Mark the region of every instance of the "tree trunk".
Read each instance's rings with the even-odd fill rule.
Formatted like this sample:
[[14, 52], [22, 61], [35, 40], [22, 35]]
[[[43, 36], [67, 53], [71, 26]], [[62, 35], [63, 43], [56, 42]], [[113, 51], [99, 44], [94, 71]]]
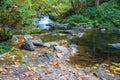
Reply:
[[95, 4], [96, 2], [96, 8], [98, 8], [99, 4], [100, 1], [98, 0], [96, 0]]

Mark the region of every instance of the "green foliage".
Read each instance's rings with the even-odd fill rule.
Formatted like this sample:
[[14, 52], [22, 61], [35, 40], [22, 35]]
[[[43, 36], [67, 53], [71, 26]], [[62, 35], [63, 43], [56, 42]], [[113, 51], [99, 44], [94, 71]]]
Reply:
[[[105, 22], [103, 23], [109, 23], [105, 25], [105, 26], [111, 27], [109, 26], [113, 25], [118, 27], [120, 24], [120, 10], [118, 9], [118, 5], [114, 3], [110, 2], [105, 2], [107, 3], [103, 3], [100, 7], [99, 5], [97, 12], [98, 12], [97, 18], [98, 17], [102, 18], [100, 20]], [[111, 23], [111, 25], [108, 24]]]
[[68, 19], [64, 19], [62, 22], [71, 24], [72, 25], [76, 25], [80, 22], [83, 23], [87, 23], [89, 19], [90, 18], [85, 17], [82, 15], [74, 15], [70, 16]]
[[0, 53], [3, 53], [10, 50], [11, 48], [8, 43], [9, 42], [0, 42]]
[[0, 64], [5, 64], [9, 65], [17, 63], [20, 64], [18, 63], [23, 63], [21, 61], [22, 57], [26, 55], [25, 52], [19, 49], [12, 47], [7, 54], [7, 55], [4, 56], [4, 60], [1, 61]]
[[77, 15], [76, 14], [72, 15], [68, 18], [63, 20], [62, 22], [67, 23], [74, 25], [78, 24], [79, 23], [87, 23], [91, 25], [99, 26], [112, 27], [120, 27], [120, 9], [117, 3], [112, 1], [108, 1], [110, 2], [105, 2], [101, 4], [98, 8], [94, 7], [90, 7], [85, 10], [84, 12], [80, 13]]
[[8, 40], [12, 38], [12, 34], [9, 32], [5, 30], [1, 29], [0, 30], [0, 41]]
[[1, 26], [4, 27], [8, 26], [14, 29], [14, 28], [20, 26], [18, 27], [23, 27], [32, 25], [32, 18], [35, 12], [34, 11], [32, 7], [32, 3], [31, 0], [19, 1], [21, 0], [8, 0], [0, 2], [0, 15], [1, 19], [0, 17], [0, 23], [4, 25]]
[[63, 18], [64, 13], [68, 10], [70, 9], [70, 5], [69, 0], [32, 0], [33, 2], [33, 6], [36, 11], [40, 13], [49, 13], [50, 17], [56, 20], [58, 20], [62, 18]]
[[23, 56], [25, 56], [26, 55], [25, 51], [12, 47], [10, 50], [12, 54], [12, 55], [16, 55], [15, 59], [17, 60], [21, 60]]

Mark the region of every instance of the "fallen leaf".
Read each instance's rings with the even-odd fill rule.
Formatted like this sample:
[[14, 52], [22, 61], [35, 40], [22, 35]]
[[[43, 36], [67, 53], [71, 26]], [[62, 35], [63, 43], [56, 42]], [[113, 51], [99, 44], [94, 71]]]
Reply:
[[39, 79], [40, 80], [44, 80], [41, 76]]
[[40, 68], [44, 66], [41, 64], [36, 65]]
[[37, 77], [33, 77], [32, 80], [39, 80], [39, 78]]
[[82, 78], [78, 78], [75, 80], [84, 80]]
[[26, 72], [22, 73], [26, 76], [29, 76], [33, 74], [33, 72], [31, 71]]
[[31, 71], [32, 70], [30, 66], [25, 67], [27, 68], [27, 70]]
[[44, 75], [50, 74], [50, 72], [48, 71], [43, 72], [46, 74]]
[[6, 69], [2, 68], [0, 68], [0, 73], [4, 74], [5, 76], [8, 72]]
[[106, 78], [102, 78], [102, 80], [108, 80]]
[[75, 64], [75, 68], [78, 69], [80, 69], [80, 65]]

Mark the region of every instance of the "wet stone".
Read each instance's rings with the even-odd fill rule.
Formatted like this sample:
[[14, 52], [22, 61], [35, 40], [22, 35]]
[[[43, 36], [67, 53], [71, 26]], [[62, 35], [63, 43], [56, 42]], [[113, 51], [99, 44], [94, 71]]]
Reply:
[[43, 44], [42, 40], [31, 40], [32, 43], [37, 46], [42, 46]]

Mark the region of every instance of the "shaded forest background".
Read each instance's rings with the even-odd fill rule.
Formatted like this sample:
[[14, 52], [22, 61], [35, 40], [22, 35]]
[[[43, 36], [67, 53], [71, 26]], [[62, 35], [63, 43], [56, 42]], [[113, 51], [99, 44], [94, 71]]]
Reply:
[[[34, 19], [36, 16], [36, 14], [48, 13], [50, 17], [51, 18], [55, 21], [63, 23], [67, 23], [74, 26], [80, 23], [85, 23], [90, 25], [99, 26], [109, 27], [116, 28], [120, 28], [120, 0], [23, 0], [25, 1], [17, 0], [0, 0], [0, 34], [2, 39], [4, 39], [5, 36], [4, 35], [10, 36], [13, 35], [8, 32], [16, 33], [20, 32], [21, 33], [30, 33], [35, 30]], [[3, 35], [4, 37], [2, 37]]]

